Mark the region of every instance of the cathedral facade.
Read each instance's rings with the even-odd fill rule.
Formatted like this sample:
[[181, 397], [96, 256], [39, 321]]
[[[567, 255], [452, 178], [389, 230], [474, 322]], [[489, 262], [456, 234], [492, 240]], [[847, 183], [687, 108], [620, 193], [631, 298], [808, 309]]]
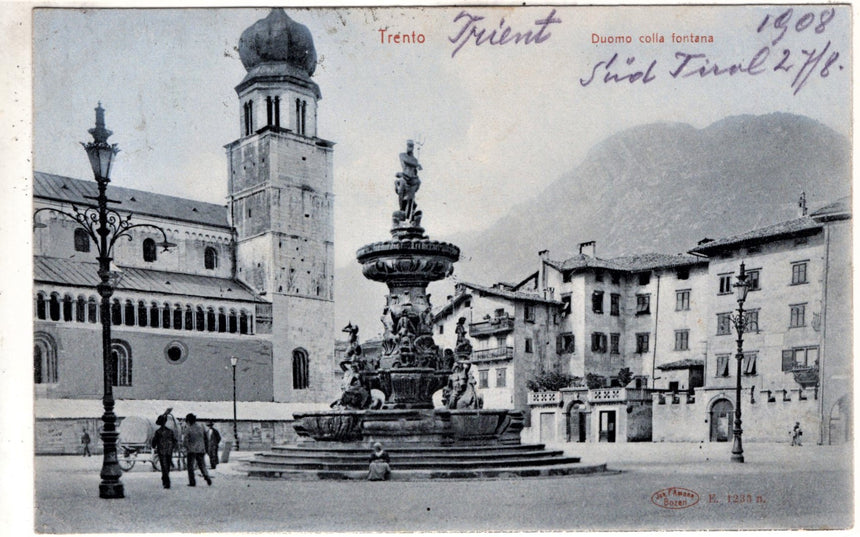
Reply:
[[[109, 185], [108, 195], [121, 215], [133, 214], [133, 222], [159, 225], [176, 246], [164, 251], [159, 245], [161, 235], [148, 228], [133, 229], [131, 241], [119, 240], [114, 251], [116, 285], [111, 305], [112, 343], [110, 374], [120, 416], [144, 411], [143, 401], [175, 407], [178, 413], [193, 408], [202, 418], [228, 419], [219, 403], [232, 400], [232, 357], [237, 358], [237, 400], [254, 404], [260, 419], [290, 419], [287, 403], [304, 407], [332, 400], [337, 390], [334, 359], [333, 228], [333, 143], [319, 137], [316, 122], [320, 90], [312, 78], [317, 58], [311, 33], [278, 8], [241, 34], [239, 53], [247, 74], [237, 87], [239, 137], [225, 146], [228, 166], [228, 201], [220, 205]], [[39, 212], [34, 232], [34, 374], [37, 422], [57, 418], [95, 418], [103, 390], [96, 246], [74, 220], [50, 211]], [[34, 208], [52, 208], [68, 213], [94, 204], [95, 181], [34, 172]]]

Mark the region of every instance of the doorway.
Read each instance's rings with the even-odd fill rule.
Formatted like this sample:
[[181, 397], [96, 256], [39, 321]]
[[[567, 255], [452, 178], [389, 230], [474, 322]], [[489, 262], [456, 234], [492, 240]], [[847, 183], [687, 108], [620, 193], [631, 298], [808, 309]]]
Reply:
[[600, 411], [600, 419], [599, 442], [609, 442], [614, 443], [616, 440], [616, 411]]
[[590, 423], [590, 412], [586, 410], [584, 402], [578, 401], [572, 404], [568, 413], [568, 434], [567, 441], [583, 443], [588, 441], [588, 431]]
[[730, 437], [730, 427], [733, 409], [733, 404], [728, 399], [720, 399], [713, 404], [710, 414], [710, 441], [715, 442], [727, 442]]

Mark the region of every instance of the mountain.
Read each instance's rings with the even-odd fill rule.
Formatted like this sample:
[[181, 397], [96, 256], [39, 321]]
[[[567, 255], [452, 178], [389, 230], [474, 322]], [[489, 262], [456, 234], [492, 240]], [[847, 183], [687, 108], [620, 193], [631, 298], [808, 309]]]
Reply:
[[[847, 139], [821, 123], [803, 116], [778, 113], [756, 116], [731, 116], [700, 130], [686, 124], [662, 123], [637, 126], [618, 133], [595, 145], [577, 167], [554, 182], [534, 198], [524, 201], [485, 231], [466, 231], [450, 237], [432, 237], [459, 245], [463, 256], [454, 269], [458, 279], [487, 284], [499, 281], [518, 281], [537, 268], [537, 252], [548, 248], [551, 258], [561, 260], [576, 253], [579, 242], [596, 240], [598, 258], [651, 252], [676, 253], [693, 248], [700, 239], [726, 236], [796, 217], [799, 194], [804, 190], [811, 210], [850, 193], [850, 145]], [[386, 286], [364, 281], [356, 262], [336, 270], [337, 321], [344, 326], [349, 319], [364, 327], [362, 339], [375, 336]], [[441, 305], [452, 287], [451, 282], [431, 285], [434, 305]]]

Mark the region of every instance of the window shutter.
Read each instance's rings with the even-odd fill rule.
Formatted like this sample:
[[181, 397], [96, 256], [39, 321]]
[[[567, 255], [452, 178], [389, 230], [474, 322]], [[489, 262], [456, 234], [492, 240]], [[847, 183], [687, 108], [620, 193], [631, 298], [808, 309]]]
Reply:
[[560, 335], [558, 335], [556, 341], [556, 353], [560, 355], [563, 351], [563, 337]]
[[782, 350], [782, 370], [783, 372], [792, 370], [794, 365], [794, 354], [792, 350]]

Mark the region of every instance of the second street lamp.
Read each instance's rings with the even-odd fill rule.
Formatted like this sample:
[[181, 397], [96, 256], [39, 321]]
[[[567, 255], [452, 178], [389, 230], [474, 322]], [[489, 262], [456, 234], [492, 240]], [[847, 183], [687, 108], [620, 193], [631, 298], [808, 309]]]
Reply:
[[236, 385], [236, 369], [238, 358], [233, 355], [230, 359], [232, 370], [233, 398], [233, 432], [235, 448], [238, 452], [239, 448], [239, 443], [237, 431], [237, 408]]
[[742, 367], [744, 359], [743, 346], [743, 337], [746, 325], [746, 318], [743, 307], [749, 288], [744, 262], [740, 266], [740, 272], [734, 285], [738, 304], [737, 314], [732, 318], [737, 334], [737, 351], [736, 355], [737, 367], [735, 409], [735, 418], [733, 432], [733, 441], [731, 462], [743, 463], [744, 459], [742, 443], [741, 395], [742, 385], [741, 387]]

